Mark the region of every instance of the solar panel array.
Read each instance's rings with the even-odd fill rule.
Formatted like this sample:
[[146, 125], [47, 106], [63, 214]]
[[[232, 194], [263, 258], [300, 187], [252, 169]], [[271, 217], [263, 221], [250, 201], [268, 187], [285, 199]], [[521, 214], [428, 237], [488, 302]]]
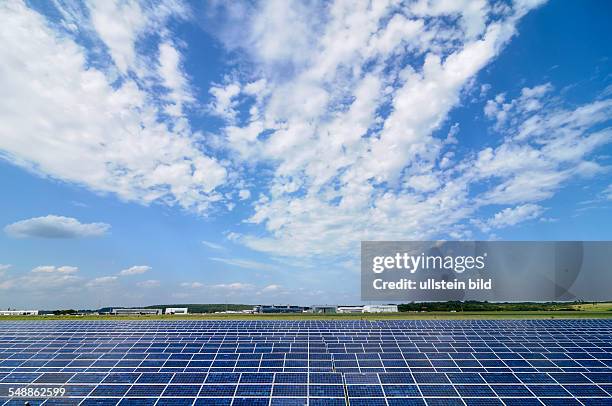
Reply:
[[350, 321], [138, 321], [0, 321], [0, 405], [78, 405], [340, 405], [363, 406], [435, 405], [612, 405], [612, 320], [559, 320], [465, 321], [420, 320]]

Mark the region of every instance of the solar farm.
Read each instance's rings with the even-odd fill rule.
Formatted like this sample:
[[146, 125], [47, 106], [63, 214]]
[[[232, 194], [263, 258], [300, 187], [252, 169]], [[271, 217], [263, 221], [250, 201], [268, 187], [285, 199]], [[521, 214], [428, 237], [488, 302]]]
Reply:
[[384, 406], [415, 405], [612, 405], [612, 320], [306, 320], [298, 321], [280, 320], [166, 321], [146, 320], [124, 321], [51, 321], [0, 321], [0, 404], [5, 405], [318, 405]]

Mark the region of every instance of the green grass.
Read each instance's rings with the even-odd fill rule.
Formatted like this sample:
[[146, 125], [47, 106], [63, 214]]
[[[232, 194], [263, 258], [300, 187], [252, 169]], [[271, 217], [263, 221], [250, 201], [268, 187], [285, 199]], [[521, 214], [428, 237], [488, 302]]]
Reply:
[[588, 303], [576, 304], [572, 305], [573, 308], [580, 311], [595, 312], [612, 312], [612, 302], [602, 302], [600, 303]]
[[0, 321], [7, 320], [132, 320], [431, 320], [435, 319], [456, 320], [511, 319], [565, 319], [612, 318], [612, 311], [605, 311], [601, 305], [593, 310], [587, 308], [572, 312], [554, 311], [526, 311], [514, 312], [510, 311], [496, 312], [426, 312], [412, 313], [408, 312], [400, 313], [365, 314], [332, 314], [328, 315], [320, 314], [200, 314], [176, 316], [166, 315], [126, 316], [113, 316], [109, 315], [97, 316], [93, 315], [89, 316], [0, 316]]

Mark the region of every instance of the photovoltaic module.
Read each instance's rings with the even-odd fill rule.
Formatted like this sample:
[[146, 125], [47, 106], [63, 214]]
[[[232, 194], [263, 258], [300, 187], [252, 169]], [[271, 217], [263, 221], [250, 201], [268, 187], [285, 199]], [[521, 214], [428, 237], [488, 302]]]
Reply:
[[0, 405], [167, 405], [340, 405], [363, 406], [435, 405], [612, 405], [612, 320], [461, 320], [311, 321], [139, 321], [0, 321]]

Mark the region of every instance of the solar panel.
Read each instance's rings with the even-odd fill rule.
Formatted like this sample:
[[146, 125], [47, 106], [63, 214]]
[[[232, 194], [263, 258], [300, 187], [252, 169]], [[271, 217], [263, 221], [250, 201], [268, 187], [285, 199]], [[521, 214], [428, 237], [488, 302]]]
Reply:
[[420, 393], [416, 385], [383, 385], [383, 389], [386, 397], [420, 397]]
[[49, 321], [0, 321], [0, 405], [83, 405], [315, 405], [383, 405], [387, 406], [412, 405], [599, 405], [612, 405], [612, 320], [418, 321], [385, 320], [381, 321], [155, 321]]

